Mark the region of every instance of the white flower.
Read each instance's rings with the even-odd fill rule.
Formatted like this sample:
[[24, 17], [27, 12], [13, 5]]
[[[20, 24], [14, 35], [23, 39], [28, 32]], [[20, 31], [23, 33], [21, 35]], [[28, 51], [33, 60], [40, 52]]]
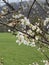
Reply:
[[12, 17], [16, 19], [17, 18], [19, 18], [19, 16], [17, 15], [12, 15]]
[[40, 18], [38, 18], [38, 21], [40, 21]]
[[36, 63], [33, 62], [32, 64], [34, 65]]
[[25, 23], [26, 25], [30, 25], [30, 23], [29, 19], [26, 18], [28, 17], [24, 17]]
[[16, 40], [16, 43], [19, 43], [19, 40]]
[[3, 11], [0, 12], [3, 14], [5, 14], [5, 12]]
[[22, 32], [18, 32], [19, 35], [23, 35], [23, 33]]
[[34, 25], [30, 24], [30, 28], [34, 27], [32, 26]]
[[36, 65], [40, 65], [37, 63], [36, 61]]
[[47, 60], [43, 60], [43, 63], [47, 62], [45, 61]]
[[21, 24], [26, 25], [30, 25], [30, 23], [29, 18], [28, 20], [25, 16], [24, 19], [19, 20], [21, 21]]
[[49, 18], [46, 18], [47, 21], [49, 21]]
[[35, 40], [38, 40], [39, 38], [39, 36], [35, 36]]
[[47, 11], [47, 14], [49, 14], [49, 11]]
[[24, 27], [25, 23], [25, 20], [23, 19], [19, 20], [21, 21], [21, 25], [23, 25]]
[[16, 44], [17, 42], [19, 46], [20, 45], [23, 43], [19, 41], [21, 40], [16, 40]]
[[25, 39], [23, 43], [23, 44], [27, 45], [27, 41]]
[[30, 45], [31, 47], [35, 47], [35, 45], [36, 47], [35, 42], [31, 42]]
[[32, 42], [33, 45], [35, 45], [35, 42]]
[[17, 15], [19, 16], [19, 18], [23, 16], [25, 16], [21, 14]]
[[8, 28], [8, 32], [11, 32], [10, 28], [9, 30]]
[[27, 31], [28, 34], [32, 34], [32, 31], [30, 30]]
[[36, 25], [33, 25], [32, 28], [32, 30], [36, 30], [37, 26], [36, 28]]
[[49, 24], [47, 27], [48, 30], [49, 26]]
[[19, 35], [20, 38], [23, 39], [24, 39], [24, 36], [23, 35]]
[[46, 18], [46, 20], [44, 20], [44, 26], [49, 22], [49, 18]]
[[42, 33], [41, 29], [40, 32], [41, 33]]
[[34, 62], [31, 64], [35, 65], [39, 65], [36, 61], [34, 64]]
[[24, 17], [24, 20], [27, 21], [28, 20], [27, 17]]
[[25, 20], [23, 19], [21, 19], [21, 23], [23, 23], [24, 25]]
[[39, 23], [36, 22], [36, 25], [39, 26]]
[[38, 27], [36, 31], [38, 34], [40, 32], [40, 28]]
[[35, 42], [35, 39], [32, 39], [33, 42]]
[[26, 20], [26, 25], [30, 25], [29, 18], [27, 22]]
[[32, 36], [36, 35], [35, 34], [35, 32], [32, 32]]
[[23, 44], [21, 43], [21, 42], [17, 44], [19, 45]]
[[49, 65], [49, 63], [46, 59], [45, 65]]
[[48, 62], [46, 59], [45, 62]]

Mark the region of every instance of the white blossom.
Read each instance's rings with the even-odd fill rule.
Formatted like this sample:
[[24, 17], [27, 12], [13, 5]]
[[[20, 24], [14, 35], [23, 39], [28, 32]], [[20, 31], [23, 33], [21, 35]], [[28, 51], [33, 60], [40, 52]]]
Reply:
[[37, 26], [36, 28], [36, 25], [33, 25], [32, 28], [32, 30], [36, 30]]
[[19, 18], [19, 16], [17, 15], [12, 15], [12, 17], [16, 19], [17, 18]]
[[19, 14], [18, 13], [19, 18], [23, 16], [25, 15]]
[[41, 33], [42, 33], [41, 29], [40, 32]]
[[38, 18], [38, 21], [40, 21], [40, 18]]
[[45, 65], [49, 65], [49, 63], [46, 59]]
[[35, 36], [35, 40], [38, 40], [39, 38], [39, 36]]
[[40, 65], [36, 62], [34, 63], [33, 61], [32, 65]]
[[27, 31], [28, 34], [32, 34], [32, 31], [30, 30]]
[[29, 18], [28, 20], [25, 16], [24, 18], [25, 22], [26, 25], [30, 25], [30, 23]]
[[31, 42], [30, 45], [31, 47], [35, 47], [35, 45], [36, 47], [35, 42]]
[[46, 18], [46, 20], [44, 20], [44, 26], [47, 26], [45, 25], [49, 22], [49, 18]]
[[25, 20], [23, 19], [20, 20], [22, 25], [24, 25]]
[[39, 26], [39, 23], [36, 22], [36, 25]]
[[5, 12], [3, 11], [0, 12], [3, 14], [5, 14]]
[[35, 42], [35, 39], [32, 39], [33, 42]]
[[9, 30], [8, 28], [8, 32], [11, 32], [10, 28]]
[[43, 60], [43, 63], [45, 63], [45, 60]]
[[38, 27], [36, 31], [38, 34], [40, 32], [40, 28]]

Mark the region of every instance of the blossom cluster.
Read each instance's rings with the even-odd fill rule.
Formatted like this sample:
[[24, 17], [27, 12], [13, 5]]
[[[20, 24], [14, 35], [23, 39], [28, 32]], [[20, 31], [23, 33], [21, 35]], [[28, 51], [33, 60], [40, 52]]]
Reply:
[[46, 18], [44, 21], [44, 26], [46, 29], [48, 34], [49, 32], [49, 18]]
[[[28, 20], [30, 19], [26, 19], [28, 18], [21, 14], [16, 14], [11, 16], [14, 17], [12, 18], [19, 19], [20, 23], [19, 25], [21, 25], [23, 30], [21, 30], [27, 34], [25, 34], [19, 31], [17, 31], [16, 39], [16, 43], [20, 44], [19, 45], [23, 43], [24, 44], [28, 46], [35, 47], [36, 45], [35, 46], [36, 41], [38, 41], [40, 37], [40, 34], [42, 34], [42, 31], [39, 27], [40, 24], [37, 22], [33, 25], [34, 24], [30, 24], [32, 23]], [[32, 36], [34, 38], [29, 37]]]
[[34, 39], [30, 40], [26, 37], [28, 36], [20, 32], [19, 31], [16, 37], [17, 38], [16, 43], [20, 44], [19, 45], [23, 43], [24, 44], [28, 46], [35, 47], [36, 45], [35, 44], [35, 40]]
[[7, 14], [8, 10], [8, 8], [7, 7], [3, 7], [1, 13], [1, 14], [5, 15], [3, 14]]

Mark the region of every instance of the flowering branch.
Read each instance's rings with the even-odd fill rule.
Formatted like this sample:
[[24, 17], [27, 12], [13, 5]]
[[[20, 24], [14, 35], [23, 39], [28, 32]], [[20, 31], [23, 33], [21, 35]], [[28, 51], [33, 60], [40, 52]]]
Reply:
[[[30, 38], [36, 39], [34, 38], [36, 37], [29, 34], [28, 33], [21, 30], [8, 25], [8, 24], [0, 22], [0, 24], [6, 25], [7, 27], [12, 28], [14, 29], [12, 30], [16, 29], [15, 30], [23, 33], [24, 34], [25, 34]], [[47, 39], [41, 34], [40, 34], [43, 39], [44, 37], [44, 40], [39, 39], [38, 41], [42, 41], [41, 42], [49, 45], [49, 41], [47, 41]]]

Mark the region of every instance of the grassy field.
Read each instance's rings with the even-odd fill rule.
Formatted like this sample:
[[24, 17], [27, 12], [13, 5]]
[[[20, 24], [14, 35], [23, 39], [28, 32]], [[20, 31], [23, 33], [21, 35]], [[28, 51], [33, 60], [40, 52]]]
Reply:
[[46, 59], [46, 57], [42, 54], [41, 53], [41, 52], [36, 49], [38, 48], [33, 48], [28, 46], [22, 45], [18, 46], [18, 43], [17, 45], [15, 41], [16, 41], [15, 35], [14, 37], [12, 34], [8, 33], [0, 33], [0, 61], [1, 63], [1, 58], [3, 58], [2, 61], [3, 61], [3, 65], [28, 65], [33, 63], [34, 62], [38, 62], [39, 64], [40, 65], [45, 65], [40, 61]]

